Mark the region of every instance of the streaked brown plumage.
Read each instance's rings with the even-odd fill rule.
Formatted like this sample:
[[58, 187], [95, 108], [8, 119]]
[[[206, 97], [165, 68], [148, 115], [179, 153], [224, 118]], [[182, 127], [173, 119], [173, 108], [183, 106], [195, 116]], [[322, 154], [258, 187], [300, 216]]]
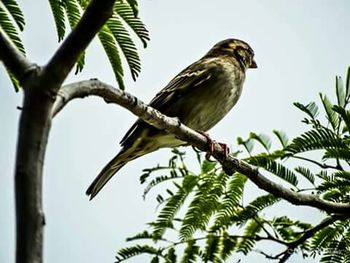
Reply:
[[[178, 117], [181, 122], [193, 129], [205, 132], [211, 128], [225, 116], [236, 103], [240, 96], [245, 78], [245, 73], [248, 68], [257, 68], [256, 64], [254, 60], [254, 53], [250, 46], [243, 41], [236, 39], [227, 39], [216, 44], [206, 55], [183, 70], [173, 79], [169, 83], [164, 89], [160, 91], [150, 103], [150, 106], [171, 117]], [[148, 153], [164, 147], [174, 147], [186, 144], [186, 143], [163, 131], [158, 130], [140, 119], [138, 119], [125, 135], [121, 141], [122, 150], [106, 165], [87, 190], [86, 193], [92, 199], [110, 179], [114, 174], [128, 162]]]

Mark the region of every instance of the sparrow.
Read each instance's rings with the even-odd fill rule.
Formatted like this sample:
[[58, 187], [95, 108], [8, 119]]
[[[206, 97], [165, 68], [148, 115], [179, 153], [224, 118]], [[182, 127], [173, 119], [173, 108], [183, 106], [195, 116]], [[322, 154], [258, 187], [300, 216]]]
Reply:
[[[237, 102], [241, 94], [246, 72], [248, 68], [257, 68], [252, 48], [244, 41], [237, 39], [226, 39], [216, 44], [200, 59], [183, 70], [170, 81], [151, 101], [149, 105], [164, 114], [170, 117], [177, 117], [184, 124], [193, 129], [204, 133], [210, 129], [222, 119], [232, 108]], [[127, 132], [120, 142], [122, 148], [116, 156], [106, 165], [88, 188], [86, 193], [92, 200], [97, 194], [110, 179], [119, 170], [127, 163], [139, 157], [165, 147], [176, 147], [188, 144], [163, 130], [160, 130], [148, 124], [141, 119], [138, 119]]]

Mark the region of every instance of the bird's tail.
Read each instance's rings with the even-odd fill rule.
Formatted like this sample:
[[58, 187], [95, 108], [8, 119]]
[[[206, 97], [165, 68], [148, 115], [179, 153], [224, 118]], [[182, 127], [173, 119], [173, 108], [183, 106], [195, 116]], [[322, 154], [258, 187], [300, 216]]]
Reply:
[[88, 188], [86, 192], [86, 195], [90, 196], [90, 200], [92, 200], [112, 177], [115, 173], [119, 170], [128, 162], [138, 157], [139, 157], [139, 155], [131, 154], [133, 153], [129, 151], [131, 149], [127, 150], [121, 150], [102, 170], [99, 174], [94, 180]]

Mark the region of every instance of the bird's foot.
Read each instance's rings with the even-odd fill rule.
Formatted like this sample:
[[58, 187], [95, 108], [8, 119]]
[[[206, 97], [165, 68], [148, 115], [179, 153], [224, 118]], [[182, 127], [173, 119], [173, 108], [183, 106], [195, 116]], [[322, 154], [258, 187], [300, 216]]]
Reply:
[[229, 151], [230, 153], [229, 146], [228, 148], [227, 144], [223, 143], [218, 143], [224, 152], [225, 160], [229, 155]]
[[205, 137], [206, 137], [208, 144], [208, 150], [205, 156], [206, 160], [213, 162], [210, 158], [214, 152], [215, 144], [218, 143], [224, 152], [225, 158], [227, 158], [229, 154], [229, 148], [226, 144], [217, 142], [216, 141], [211, 139], [209, 135], [209, 134], [206, 133], [201, 131], [197, 131], [200, 133]]

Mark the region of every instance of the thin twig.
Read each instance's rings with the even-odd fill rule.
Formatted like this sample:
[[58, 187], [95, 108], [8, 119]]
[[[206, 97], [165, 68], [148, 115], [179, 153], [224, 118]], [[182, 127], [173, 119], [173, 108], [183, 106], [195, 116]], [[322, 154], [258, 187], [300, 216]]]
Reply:
[[[271, 241], [273, 241], [283, 245], [287, 245], [287, 243], [282, 240], [274, 239], [276, 238], [265, 237], [257, 235], [253, 236], [243, 235], [230, 235], [226, 236], [218, 235], [211, 235], [211, 238], [219, 239], [222, 238], [227, 238], [235, 240], [239, 238], [242, 239], [248, 239], [256, 241], [266, 240]], [[208, 235], [200, 237], [187, 240], [183, 240], [176, 242], [172, 242], [167, 240], [167, 242], [172, 243], [170, 245], [163, 248], [162, 247], [162, 251], [164, 251], [173, 247], [184, 244], [188, 242], [195, 241], [199, 241], [203, 240], [208, 239], [209, 236]]]
[[305, 241], [313, 236], [319, 231], [332, 224], [338, 220], [346, 219], [347, 218], [342, 215], [335, 215], [329, 217], [325, 219], [320, 223], [314, 227], [307, 230], [303, 233], [303, 235], [294, 241], [288, 243], [288, 246], [286, 250], [277, 255], [276, 254], [276, 258], [280, 258], [279, 263], [283, 263], [287, 261], [289, 258], [294, 252], [296, 248], [304, 243]]
[[342, 168], [338, 166], [334, 166], [326, 164], [321, 163], [311, 159], [305, 157], [294, 155], [290, 156], [287, 157], [303, 160], [311, 163], [312, 163], [318, 166], [323, 169], [332, 169], [341, 170]]
[[255, 217], [251, 218], [261, 227], [268, 237], [275, 239], [275, 237], [273, 237], [273, 235], [265, 228], [264, 223], [265, 222], [260, 222], [259, 217], [258, 219], [256, 215]]

